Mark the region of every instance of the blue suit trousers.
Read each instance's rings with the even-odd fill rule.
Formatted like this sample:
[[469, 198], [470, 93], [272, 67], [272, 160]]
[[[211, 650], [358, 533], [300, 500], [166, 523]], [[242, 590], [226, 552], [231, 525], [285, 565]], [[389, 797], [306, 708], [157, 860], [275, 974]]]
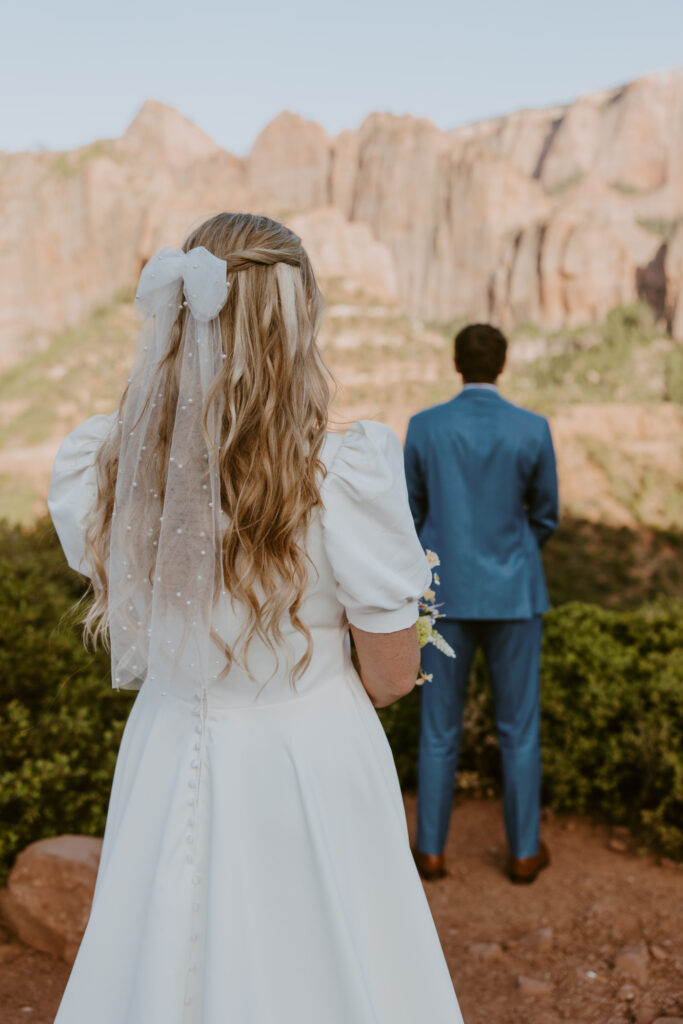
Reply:
[[524, 620], [441, 620], [437, 627], [456, 652], [456, 659], [448, 659], [429, 644], [422, 652], [422, 669], [434, 677], [421, 687], [421, 721], [418, 772], [418, 818], [417, 849], [424, 853], [439, 854], [446, 842], [454, 793], [466, 690], [473, 657], [478, 646], [482, 646], [493, 691], [497, 733], [502, 759], [504, 791], [503, 804], [505, 828], [513, 857], [535, 856], [539, 846], [541, 766], [540, 741], [540, 661], [543, 617], [537, 615]]

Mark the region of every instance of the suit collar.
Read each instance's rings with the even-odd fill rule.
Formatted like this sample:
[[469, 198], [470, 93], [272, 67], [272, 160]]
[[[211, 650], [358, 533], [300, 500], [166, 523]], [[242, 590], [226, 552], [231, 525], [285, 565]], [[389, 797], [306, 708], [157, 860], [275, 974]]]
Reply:
[[474, 400], [493, 401], [503, 399], [497, 388], [468, 387], [470, 388], [463, 388], [458, 394], [454, 396], [454, 401], [465, 400], [469, 401]]
[[481, 383], [474, 382], [463, 384], [462, 389], [463, 391], [468, 390], [479, 390], [498, 391], [498, 386], [494, 383], [481, 382]]

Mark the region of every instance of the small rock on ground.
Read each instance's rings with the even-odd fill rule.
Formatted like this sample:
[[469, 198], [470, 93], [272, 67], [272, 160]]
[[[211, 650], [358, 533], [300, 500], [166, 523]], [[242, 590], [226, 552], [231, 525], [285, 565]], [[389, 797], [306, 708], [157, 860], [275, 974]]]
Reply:
[[554, 983], [530, 978], [523, 976], [517, 976], [517, 986], [521, 994], [531, 996], [551, 994], [554, 989]]
[[23, 947], [17, 943], [8, 943], [6, 944], [0, 944], [0, 965], [9, 963], [21, 954]]
[[615, 969], [628, 977], [643, 987], [647, 984], [648, 976], [648, 966], [649, 958], [647, 947], [643, 944], [625, 948], [615, 957], [614, 963]]
[[482, 960], [490, 960], [495, 959], [503, 955], [503, 947], [498, 943], [473, 943], [467, 947], [470, 954]]
[[527, 947], [541, 952], [548, 951], [553, 948], [553, 929], [549, 927], [548, 927], [524, 934], [514, 939], [508, 940], [504, 943], [505, 949], [513, 949], [521, 947]]
[[652, 1024], [657, 1015], [658, 1009], [658, 1005], [649, 994], [646, 994], [635, 1010], [635, 1016], [636, 1024]]
[[626, 840], [630, 839], [630, 831], [627, 827], [615, 825], [611, 830], [614, 837], [620, 838]]

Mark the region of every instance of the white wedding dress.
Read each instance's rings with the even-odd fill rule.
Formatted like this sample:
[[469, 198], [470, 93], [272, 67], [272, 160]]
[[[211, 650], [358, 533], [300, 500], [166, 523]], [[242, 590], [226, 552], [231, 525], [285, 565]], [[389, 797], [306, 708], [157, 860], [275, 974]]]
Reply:
[[[328, 434], [323, 456], [328, 471], [322, 487], [324, 509], [310, 526], [306, 548], [314, 566], [302, 614], [314, 643], [312, 662], [293, 692], [286, 672], [280, 670], [262, 689], [237, 665], [202, 698], [183, 698], [163, 691], [163, 681], [142, 683], [126, 725], [117, 762], [91, 916], [54, 1024], [461, 1024], [462, 1019], [434, 923], [410, 851], [403, 803], [392, 755], [381, 724], [349, 657], [348, 622], [370, 632], [393, 632], [410, 626], [417, 618], [416, 599], [428, 585], [430, 575], [409, 514], [400, 442], [386, 426], [362, 421], [341, 436]], [[110, 417], [95, 416], [67, 437], [58, 453], [50, 489], [49, 508], [70, 565], [83, 568], [81, 521], [95, 496], [94, 455], [109, 427]], [[215, 613], [216, 628], [232, 644], [243, 626], [227, 600]], [[273, 654], [255, 646], [249, 664], [260, 684], [273, 672]], [[302, 639], [288, 627], [291, 642], [300, 653]]]

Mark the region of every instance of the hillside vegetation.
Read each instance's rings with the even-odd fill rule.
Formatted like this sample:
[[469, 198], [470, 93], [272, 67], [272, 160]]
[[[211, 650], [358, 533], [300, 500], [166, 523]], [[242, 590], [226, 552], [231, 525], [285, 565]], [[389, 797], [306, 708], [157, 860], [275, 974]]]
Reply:
[[[659, 334], [648, 306], [639, 305], [615, 310], [601, 327], [545, 334], [529, 328], [512, 332], [509, 365], [500, 382], [505, 397], [550, 416], [557, 444], [564, 507], [576, 517], [636, 529], [643, 525], [668, 530], [681, 526], [683, 454], [679, 440], [683, 425], [683, 346]], [[121, 295], [115, 302], [95, 312], [82, 326], [55, 335], [43, 348], [0, 375], [0, 516], [27, 524], [42, 513], [53, 455], [63, 436], [86, 417], [115, 408], [131, 362], [138, 325], [129, 296]], [[337, 429], [362, 416], [387, 421], [402, 437], [410, 414], [451, 397], [459, 389], [452, 365], [452, 337], [457, 324], [425, 323], [331, 281], [327, 288], [328, 305], [321, 336], [322, 348], [339, 386], [332, 414]]]
[[[543, 671], [543, 715], [545, 800], [555, 808], [589, 813], [599, 819], [631, 826], [651, 848], [683, 859], [683, 755], [677, 739], [683, 729], [680, 683], [683, 666], [683, 602], [671, 600], [634, 610], [607, 610], [572, 600], [554, 609], [546, 619]], [[4, 679], [0, 705], [0, 882], [20, 849], [36, 838], [65, 832], [102, 833], [118, 745], [133, 695], [112, 690], [106, 652], [86, 653], [71, 610], [83, 591], [83, 579], [68, 569], [51, 526], [44, 522], [29, 532], [0, 526], [0, 678]], [[501, 780], [494, 737], [490, 693], [479, 661], [468, 706], [459, 785], [464, 790], [496, 791]], [[381, 714], [404, 786], [414, 785], [418, 720], [418, 690]], [[561, 572], [549, 561], [551, 586], [566, 599], [585, 595], [571, 585], [581, 574]]]

